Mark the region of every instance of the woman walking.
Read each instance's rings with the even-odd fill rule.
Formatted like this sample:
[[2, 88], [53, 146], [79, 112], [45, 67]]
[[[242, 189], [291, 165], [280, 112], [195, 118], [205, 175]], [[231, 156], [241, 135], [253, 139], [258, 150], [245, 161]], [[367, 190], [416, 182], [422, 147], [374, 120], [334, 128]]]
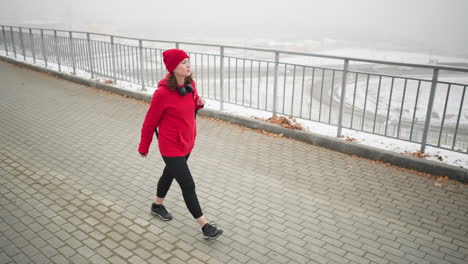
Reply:
[[224, 231], [207, 222], [202, 212], [195, 190], [195, 184], [187, 163], [190, 154], [194, 146], [196, 135], [196, 128], [195, 115], [196, 111], [204, 106], [204, 100], [198, 95], [195, 82], [192, 77], [189, 56], [181, 49], [171, 49], [163, 52], [163, 58], [168, 74], [158, 84], [158, 88], [154, 93], [141, 130], [141, 138], [138, 151], [142, 157], [146, 157], [155, 132], [157, 136], [159, 149], [166, 166], [158, 182], [156, 196], [151, 207], [151, 213], [166, 221], [172, 220], [172, 216], [162, 204], [174, 178], [181, 187], [184, 200], [190, 212], [200, 225], [205, 239], [217, 239]]

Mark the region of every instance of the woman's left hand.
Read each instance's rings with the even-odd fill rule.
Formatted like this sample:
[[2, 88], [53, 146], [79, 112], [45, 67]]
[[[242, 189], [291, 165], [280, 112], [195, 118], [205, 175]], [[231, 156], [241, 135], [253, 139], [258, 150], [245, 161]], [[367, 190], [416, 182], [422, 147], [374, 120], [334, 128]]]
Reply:
[[202, 106], [206, 103], [205, 102], [203, 98], [201, 97], [199, 97], [197, 101], [197, 105]]

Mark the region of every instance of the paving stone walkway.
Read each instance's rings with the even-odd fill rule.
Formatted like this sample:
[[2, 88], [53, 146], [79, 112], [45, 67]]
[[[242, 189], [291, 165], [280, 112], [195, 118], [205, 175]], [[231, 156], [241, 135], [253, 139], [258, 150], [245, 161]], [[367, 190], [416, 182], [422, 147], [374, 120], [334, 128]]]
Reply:
[[468, 263], [468, 187], [453, 181], [436, 181], [428, 177], [288, 139], [274, 137], [212, 119], [198, 117], [198, 141], [189, 162], [201, 204], [207, 218], [215, 222], [226, 231], [217, 241], [206, 241], [186, 208], [178, 185], [174, 181], [165, 203], [175, 219], [164, 223], [148, 213], [163, 166], [156, 144], [152, 146], [149, 158], [143, 160], [137, 153], [140, 129], [148, 105], [142, 102], [69, 82], [0, 62], [0, 263], [295, 263]]

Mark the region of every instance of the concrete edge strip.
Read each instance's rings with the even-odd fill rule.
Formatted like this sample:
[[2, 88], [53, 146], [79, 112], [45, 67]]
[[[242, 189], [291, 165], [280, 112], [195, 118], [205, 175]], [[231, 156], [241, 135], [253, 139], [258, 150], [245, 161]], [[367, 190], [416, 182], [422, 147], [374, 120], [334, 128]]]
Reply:
[[[286, 137], [298, 140], [339, 152], [389, 164], [399, 167], [414, 170], [436, 176], [447, 176], [452, 179], [468, 184], [468, 169], [461, 168], [449, 165], [384, 150], [338, 139], [300, 130], [293, 130], [263, 121], [244, 117], [209, 109], [203, 109], [199, 111], [200, 115], [226, 121], [235, 124], [253, 129], [260, 130], [276, 134], [281, 134]], [[37, 71], [47, 73], [59, 77], [63, 79], [112, 92], [148, 102], [151, 100], [151, 96], [127, 90], [111, 85], [102, 83], [57, 71], [33, 65], [0, 55], [0, 60]]]

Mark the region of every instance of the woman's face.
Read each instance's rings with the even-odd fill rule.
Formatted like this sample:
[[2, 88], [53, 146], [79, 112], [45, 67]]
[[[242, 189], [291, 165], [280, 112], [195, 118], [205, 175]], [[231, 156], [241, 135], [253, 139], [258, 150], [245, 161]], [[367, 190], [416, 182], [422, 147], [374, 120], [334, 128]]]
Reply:
[[174, 73], [179, 76], [182, 77], [186, 77], [190, 76], [191, 72], [190, 60], [187, 58], [185, 58], [182, 62], [181, 61], [175, 69], [174, 68]]

